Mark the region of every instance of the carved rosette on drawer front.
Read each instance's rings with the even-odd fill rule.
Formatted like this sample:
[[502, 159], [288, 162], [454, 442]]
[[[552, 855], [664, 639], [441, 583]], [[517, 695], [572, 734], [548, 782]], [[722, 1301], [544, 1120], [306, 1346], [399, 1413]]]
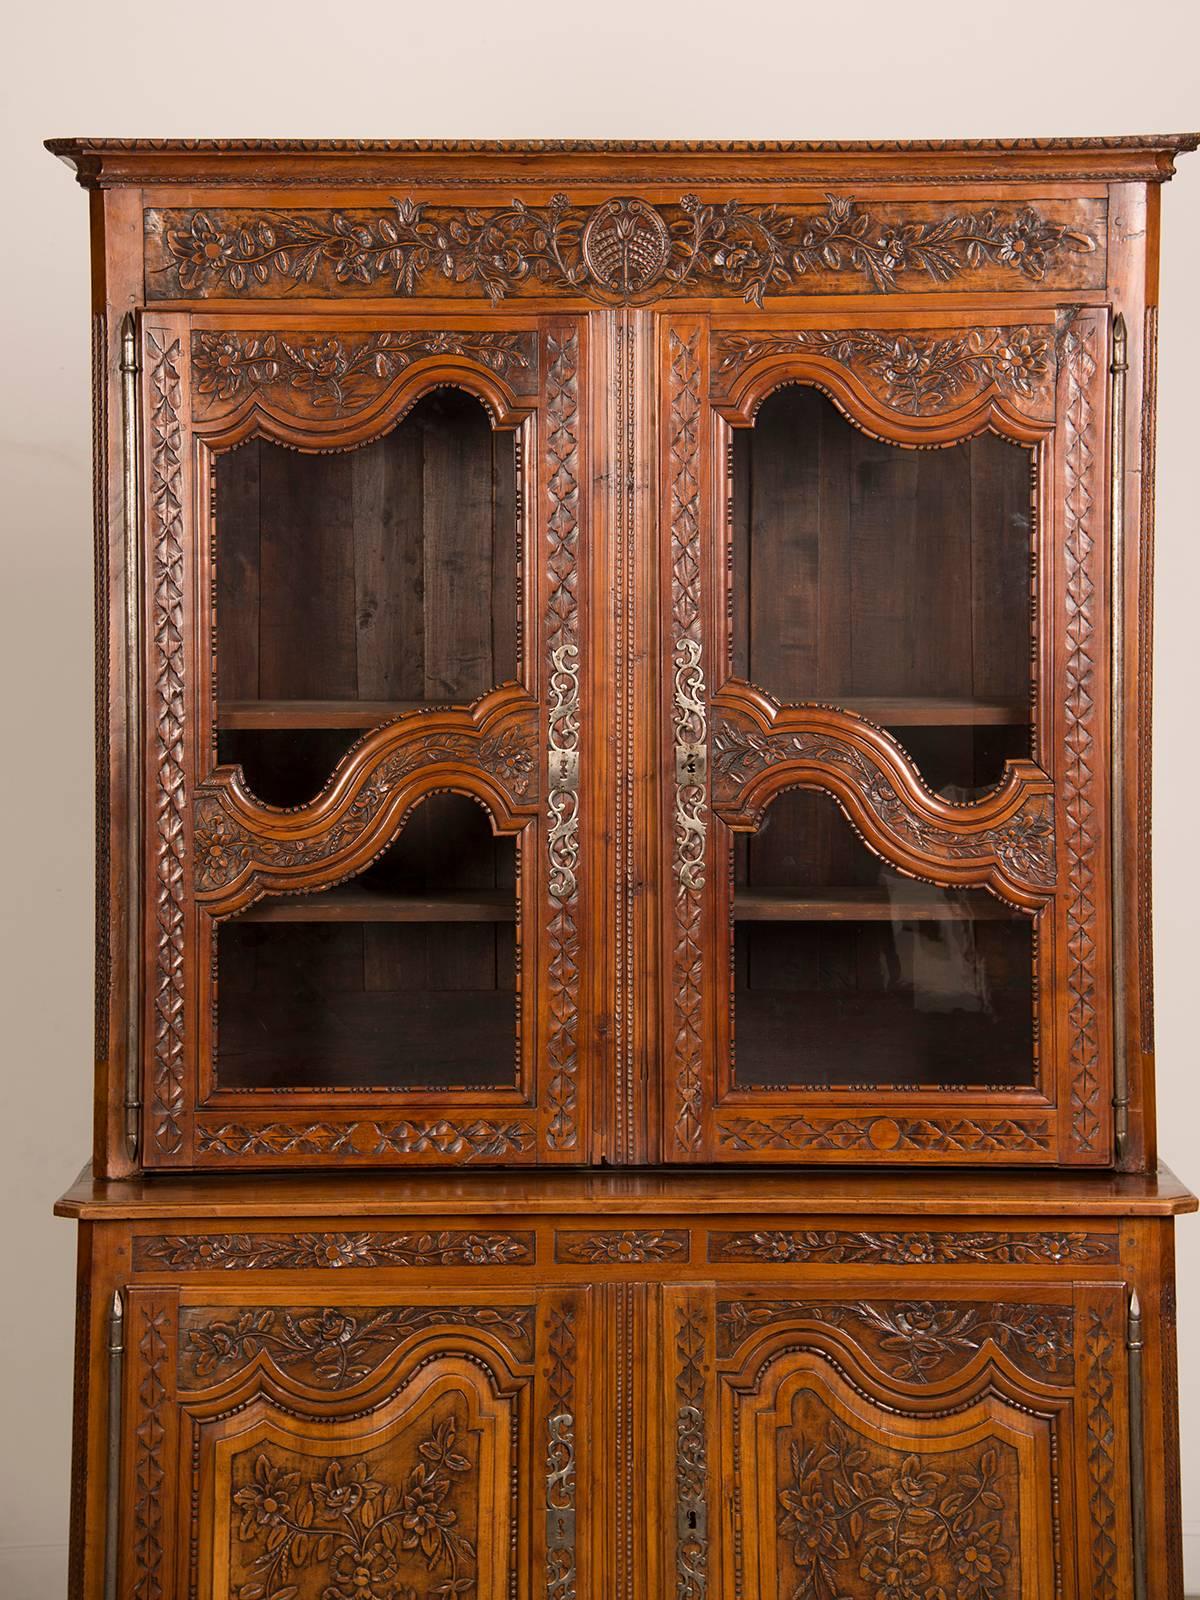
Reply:
[[[693, 326], [684, 333], [671, 329], [668, 336], [670, 410], [669, 425], [668, 489], [671, 521], [671, 620], [673, 643], [673, 730], [677, 757], [674, 775], [672, 991], [675, 1074], [674, 1140], [680, 1149], [697, 1149], [701, 1140], [703, 997], [702, 927], [707, 839], [707, 705], [701, 625], [699, 434], [700, 426], [701, 332]], [[680, 751], [690, 751], [693, 763], [679, 756]]]
[[549, 989], [547, 1053], [549, 1062], [547, 1142], [552, 1150], [573, 1150], [578, 1143], [576, 1078], [579, 980], [578, 899], [580, 807], [580, 665], [578, 584], [579, 500], [579, 344], [577, 331], [571, 328], [546, 333], [547, 494], [546, 563], [548, 590], [544, 616], [544, 643], [547, 677], [547, 826]]
[[690, 291], [762, 303], [765, 296], [841, 291], [885, 293], [968, 283], [973, 287], [1103, 285], [1107, 212], [1103, 200], [1046, 201], [971, 212], [946, 203], [856, 199], [832, 194], [807, 205], [762, 204], [732, 199], [712, 203], [688, 194], [672, 205], [619, 196], [581, 207], [562, 194], [542, 205], [515, 199], [503, 206], [447, 205], [396, 197], [389, 208], [146, 210], [146, 298], [279, 297], [302, 287], [310, 294], [398, 296], [431, 295], [501, 298], [515, 294], [573, 294], [623, 304]]
[[890, 736], [854, 715], [816, 706], [780, 707], [759, 692], [736, 688], [716, 704], [712, 748], [713, 805], [732, 828], [755, 827], [770, 800], [784, 787], [803, 785], [828, 790], [870, 849], [915, 875], [951, 883], [989, 885], [1037, 904], [1055, 885], [1055, 813], [1052, 781], [1030, 761], [1010, 761], [1004, 782], [982, 800], [968, 805], [953, 805], [934, 796], [924, 786], [910, 759]]
[[185, 717], [184, 560], [184, 443], [182, 427], [182, 353], [179, 339], [169, 330], [148, 327], [146, 331], [149, 426], [149, 527], [151, 546], [152, 635], [153, 889], [155, 944], [151, 1134], [157, 1149], [166, 1156], [178, 1153], [183, 1145], [186, 992], [184, 944], [187, 801], [184, 756]]
[[809, 1302], [794, 1300], [752, 1299], [722, 1302], [717, 1305], [717, 1353], [723, 1359], [735, 1355], [748, 1338], [761, 1329], [787, 1324], [842, 1331], [889, 1377], [910, 1385], [922, 1385], [949, 1378], [968, 1364], [988, 1345], [1003, 1353], [1016, 1368], [1040, 1381], [1069, 1386], [1074, 1377], [1074, 1313], [1070, 1307], [1006, 1302]]
[[223, 768], [197, 788], [194, 815], [195, 880], [200, 901], [215, 915], [240, 909], [267, 891], [325, 887], [361, 869], [389, 843], [403, 814], [429, 793], [450, 789], [480, 798], [501, 828], [512, 831], [533, 811], [538, 793], [537, 713], [521, 690], [511, 687], [491, 693], [471, 709], [406, 714], [373, 731], [348, 754], [320, 796], [310, 804], [284, 810], [262, 804], [246, 791], [238, 768]]
[[922, 332], [864, 328], [799, 330], [788, 333], [723, 333], [713, 342], [713, 387], [723, 393], [759, 361], [794, 355], [812, 356], [848, 369], [892, 409], [912, 415], [931, 415], [976, 398], [990, 390], [1019, 403], [1019, 410], [1036, 417], [1052, 417], [1056, 371], [1054, 328], [1025, 326], [975, 327], [957, 332]]
[[533, 1359], [534, 1307], [515, 1305], [392, 1305], [387, 1306], [189, 1307], [180, 1313], [178, 1370], [181, 1389], [201, 1389], [224, 1383], [257, 1360], [313, 1389], [337, 1391], [353, 1387], [377, 1372], [406, 1341], [425, 1331], [449, 1326], [477, 1328], [497, 1334], [521, 1361]]
[[262, 400], [293, 414], [340, 417], [361, 410], [380, 398], [397, 378], [419, 361], [457, 357], [484, 367], [505, 381], [515, 394], [535, 391], [539, 367], [536, 332], [436, 329], [406, 329], [335, 335], [326, 329], [288, 331], [194, 330], [191, 341], [192, 395], [195, 416], [208, 418], [241, 408], [249, 399]]

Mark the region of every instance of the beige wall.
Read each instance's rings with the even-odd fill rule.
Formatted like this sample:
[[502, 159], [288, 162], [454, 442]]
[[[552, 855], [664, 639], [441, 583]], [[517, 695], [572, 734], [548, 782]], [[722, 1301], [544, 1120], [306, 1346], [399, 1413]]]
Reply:
[[[6, 983], [0, 1097], [0, 1257], [8, 1301], [0, 1311], [0, 1594], [7, 1600], [51, 1600], [64, 1592], [73, 1294], [73, 1230], [50, 1217], [50, 1204], [87, 1155], [90, 1122], [92, 758], [87, 256], [87, 202], [38, 142], [59, 134], [876, 137], [1137, 132], [1200, 125], [1200, 29], [1191, 0], [1015, 1], [988, 9], [965, 3], [724, 4], [613, 0], [598, 8], [466, 1], [414, 8], [371, 0], [326, 7], [309, 0], [210, 0], [208, 6], [23, 0], [6, 11], [4, 134], [0, 444], [4, 473], [0, 614], [5, 765], [0, 971]], [[1200, 1183], [1200, 1094], [1193, 1034], [1198, 943], [1192, 915], [1200, 885], [1188, 819], [1200, 793], [1195, 718], [1200, 550], [1195, 507], [1195, 374], [1200, 368], [1200, 156], [1190, 157], [1165, 195], [1159, 495], [1156, 881], [1161, 1123], [1164, 1157]], [[1200, 1219], [1180, 1225], [1182, 1375], [1189, 1586], [1200, 1592]]]

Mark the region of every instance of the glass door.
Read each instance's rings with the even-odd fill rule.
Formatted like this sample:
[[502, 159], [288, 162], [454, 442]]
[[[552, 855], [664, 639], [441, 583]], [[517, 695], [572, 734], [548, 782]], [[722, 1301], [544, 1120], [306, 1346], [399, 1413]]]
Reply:
[[1089, 1124], [1076, 1101], [1103, 1069], [1068, 1001], [1055, 1006], [1053, 975], [1080, 909], [1063, 868], [1060, 787], [1072, 770], [1071, 710], [1061, 708], [1061, 629], [1079, 559], [1061, 546], [1073, 513], [1054, 498], [1071, 468], [1056, 329], [990, 328], [970, 323], [927, 330], [746, 327], [679, 321], [664, 327], [666, 501], [673, 509], [666, 563], [673, 658], [667, 707], [671, 882], [666, 903], [666, 1138], [673, 1159], [861, 1160], [1100, 1160], [1109, 1137], [1097, 1094]]
[[191, 326], [188, 376], [196, 450], [197, 565], [195, 641], [201, 689], [196, 695], [196, 776], [189, 813], [196, 1014], [185, 1054], [174, 1150], [159, 1140], [160, 1161], [224, 1162], [579, 1159], [587, 1106], [579, 1060], [580, 974], [561, 960], [581, 913], [586, 853], [581, 840], [583, 629], [580, 600], [579, 331], [574, 325], [485, 328], [210, 328], [206, 317]]

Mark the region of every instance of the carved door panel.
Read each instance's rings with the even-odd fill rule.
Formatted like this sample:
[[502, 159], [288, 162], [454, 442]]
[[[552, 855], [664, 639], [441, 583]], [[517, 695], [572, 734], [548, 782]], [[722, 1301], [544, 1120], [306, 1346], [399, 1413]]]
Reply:
[[577, 1583], [575, 1522], [578, 1365], [586, 1327], [587, 1292], [460, 1292], [452, 1303], [429, 1296], [346, 1292], [339, 1297], [146, 1289], [128, 1293], [121, 1593], [158, 1595], [172, 1600], [359, 1600], [366, 1595], [561, 1600]]
[[1048, 1290], [1043, 1286], [963, 1289], [924, 1284], [921, 1300], [900, 1301], [859, 1281], [851, 1287], [825, 1282], [784, 1298], [779, 1285], [668, 1290], [668, 1394], [672, 1397], [675, 1458], [667, 1470], [677, 1513], [670, 1537], [678, 1595], [693, 1600], [879, 1600], [1087, 1600], [1129, 1592], [1128, 1451], [1123, 1293], [1115, 1288]]
[[1112, 1070], [1104, 764], [1108, 722], [1104, 441], [1108, 328], [1099, 314], [1022, 310], [1019, 318], [860, 316], [844, 327], [808, 318], [674, 316], [660, 322], [663, 639], [664, 907], [664, 1146], [670, 1160], [1107, 1162], [1113, 1150]]
[[152, 314], [141, 329], [145, 522], [143, 898], [146, 941], [142, 1037], [143, 1159], [147, 1167], [410, 1161], [579, 1162], [589, 1150], [586, 1000], [577, 947], [588, 906], [588, 844], [596, 766], [589, 762], [587, 612], [582, 321], [550, 316], [300, 318]]

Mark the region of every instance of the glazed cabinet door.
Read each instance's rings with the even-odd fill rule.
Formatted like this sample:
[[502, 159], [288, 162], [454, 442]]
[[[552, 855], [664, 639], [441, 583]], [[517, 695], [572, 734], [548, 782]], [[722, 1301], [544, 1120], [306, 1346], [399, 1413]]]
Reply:
[[587, 1295], [579, 1292], [346, 1288], [318, 1292], [311, 1279], [304, 1289], [136, 1288], [126, 1293], [119, 1593], [186, 1600], [365, 1600], [365, 1596], [469, 1597], [473, 1600], [560, 1600], [574, 1592], [578, 1364], [587, 1332]]
[[1125, 1296], [1119, 1287], [921, 1284], [919, 1301], [894, 1298], [894, 1284], [806, 1282], [722, 1284], [667, 1290], [667, 1380], [677, 1449], [665, 1480], [676, 1513], [668, 1544], [680, 1600], [945, 1600], [1093, 1600], [1131, 1593], [1126, 1353], [1123, 1341]]
[[664, 1148], [670, 1160], [1105, 1163], [1113, 1151], [1107, 804], [1108, 695], [1106, 449], [1110, 328], [1096, 309], [1021, 309], [1020, 314], [863, 313], [842, 323], [811, 315], [666, 316], [660, 325], [662, 675]]
[[144, 961], [141, 1158], [147, 1167], [412, 1162], [580, 1162], [589, 1150], [586, 986], [577, 955], [588, 895], [589, 763], [586, 538], [583, 532], [585, 323], [565, 317], [283, 317], [154, 313], [141, 326], [141, 446], [144, 465]]

